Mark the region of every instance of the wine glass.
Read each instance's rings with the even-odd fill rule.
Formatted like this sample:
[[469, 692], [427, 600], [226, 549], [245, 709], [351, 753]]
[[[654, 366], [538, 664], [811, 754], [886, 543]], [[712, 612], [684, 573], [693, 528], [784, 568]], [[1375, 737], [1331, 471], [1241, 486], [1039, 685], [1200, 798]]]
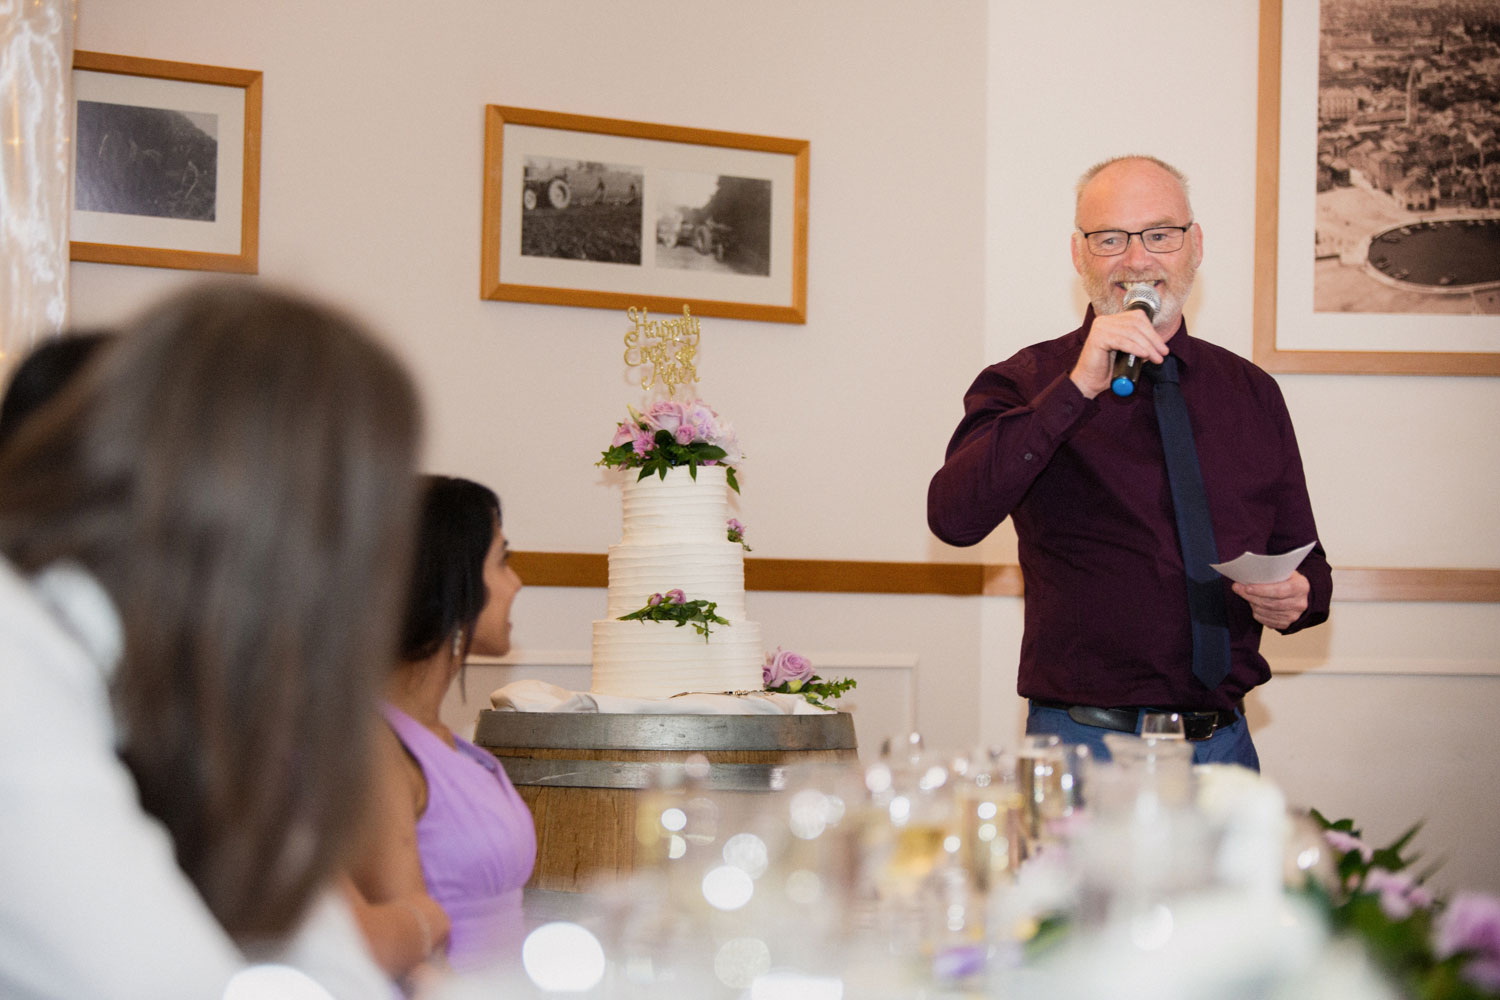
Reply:
[[1174, 712], [1148, 712], [1143, 714], [1140, 734], [1142, 738], [1169, 739], [1185, 739], [1185, 732], [1181, 714]]

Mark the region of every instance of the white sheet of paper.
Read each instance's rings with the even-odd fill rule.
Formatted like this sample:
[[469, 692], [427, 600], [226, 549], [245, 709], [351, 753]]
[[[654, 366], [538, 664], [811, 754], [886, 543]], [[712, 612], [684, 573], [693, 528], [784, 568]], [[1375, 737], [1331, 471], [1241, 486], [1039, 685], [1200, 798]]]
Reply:
[[1233, 581], [1248, 584], [1273, 583], [1286, 580], [1315, 545], [1315, 541], [1286, 553], [1273, 556], [1246, 552], [1234, 559], [1226, 562], [1210, 564], [1212, 568]]

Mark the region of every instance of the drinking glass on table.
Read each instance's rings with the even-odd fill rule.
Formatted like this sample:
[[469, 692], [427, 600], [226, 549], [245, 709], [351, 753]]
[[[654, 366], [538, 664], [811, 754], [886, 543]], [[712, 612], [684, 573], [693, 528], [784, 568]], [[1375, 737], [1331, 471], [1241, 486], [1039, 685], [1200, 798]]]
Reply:
[[1148, 712], [1143, 714], [1140, 735], [1144, 738], [1166, 738], [1185, 739], [1183, 719], [1180, 713], [1172, 712]]
[[985, 894], [1012, 877], [1022, 857], [1022, 800], [1016, 777], [1015, 757], [992, 747], [977, 750], [965, 756], [963, 768], [955, 766], [958, 827], [964, 864], [978, 893]]
[[1057, 836], [1057, 827], [1082, 804], [1082, 793], [1090, 758], [1087, 746], [1064, 744], [1057, 734], [1030, 734], [1025, 736], [1016, 758], [1016, 776], [1021, 798], [1022, 826], [1026, 837], [1025, 854], [1029, 857]]

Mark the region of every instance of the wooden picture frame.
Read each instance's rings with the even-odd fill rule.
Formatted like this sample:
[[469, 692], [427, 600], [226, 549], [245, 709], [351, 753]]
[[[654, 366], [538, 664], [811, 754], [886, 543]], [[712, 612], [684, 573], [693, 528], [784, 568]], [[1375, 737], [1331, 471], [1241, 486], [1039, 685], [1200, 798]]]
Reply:
[[75, 127], [74, 193], [71, 220], [71, 260], [251, 274], [258, 272], [262, 76], [261, 72], [77, 50], [73, 63]]
[[793, 323], [806, 322], [809, 143], [805, 141], [490, 105], [486, 106], [480, 297], [487, 299], [613, 309], [636, 308], [676, 314], [687, 304], [695, 315]]
[[[1268, 371], [1290, 373], [1461, 375], [1500, 375], [1500, 317], [1420, 314], [1313, 312], [1310, 291], [1314, 261], [1311, 203], [1316, 181], [1316, 105], [1317, 3], [1292, 5], [1288, 13], [1298, 19], [1289, 27], [1283, 20], [1283, 0], [1260, 0], [1259, 107], [1257, 134], [1255, 277], [1253, 321], [1254, 361]], [[1297, 37], [1295, 66], [1285, 61], [1284, 31]], [[1496, 351], [1443, 347], [1486, 342], [1494, 340]], [[1308, 135], [1285, 130], [1291, 120], [1307, 124]], [[1311, 86], [1307, 86], [1307, 46], [1314, 55]], [[1312, 18], [1311, 38], [1305, 37], [1308, 17]]]

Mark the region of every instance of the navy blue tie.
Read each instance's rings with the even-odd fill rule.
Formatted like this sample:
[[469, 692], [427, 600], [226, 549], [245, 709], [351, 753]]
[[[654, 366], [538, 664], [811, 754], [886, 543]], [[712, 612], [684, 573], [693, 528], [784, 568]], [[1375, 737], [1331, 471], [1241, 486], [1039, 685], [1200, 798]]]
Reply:
[[1192, 636], [1192, 667], [1194, 675], [1210, 690], [1216, 689], [1230, 671], [1230, 648], [1225, 600], [1219, 574], [1209, 566], [1219, 558], [1189, 416], [1180, 388], [1176, 357], [1168, 355], [1161, 365], [1148, 368], [1154, 376], [1153, 400], [1164, 449], [1168, 476], [1187, 583], [1187, 596]]

